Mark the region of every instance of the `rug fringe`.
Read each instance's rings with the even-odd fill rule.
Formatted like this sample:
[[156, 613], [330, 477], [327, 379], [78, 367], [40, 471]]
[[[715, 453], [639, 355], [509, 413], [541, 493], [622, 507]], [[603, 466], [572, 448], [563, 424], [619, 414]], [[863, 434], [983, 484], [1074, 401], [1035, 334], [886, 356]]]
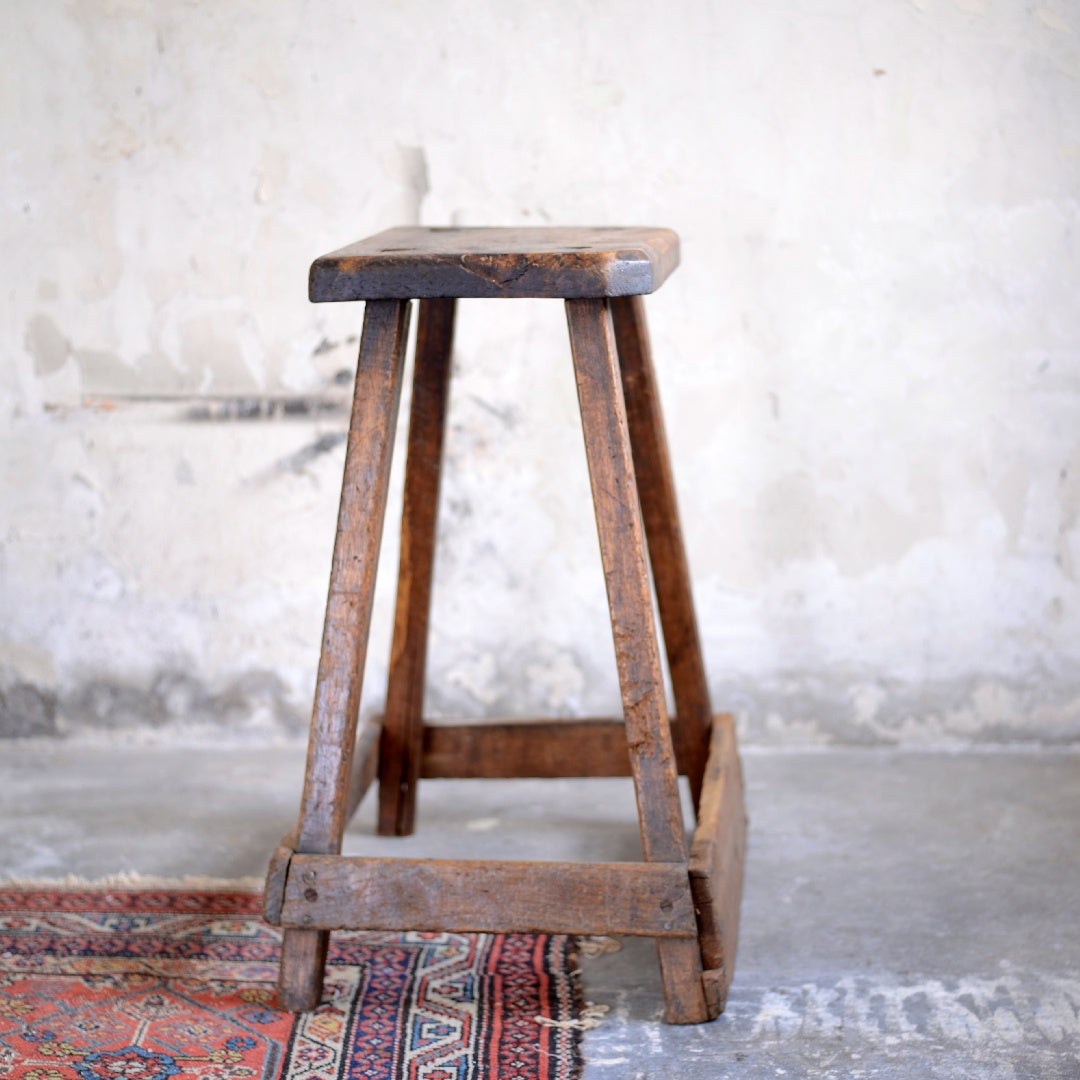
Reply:
[[50, 888], [84, 888], [89, 889], [104, 888], [138, 890], [143, 889], [168, 889], [225, 892], [259, 892], [263, 889], [264, 879], [251, 876], [233, 878], [193, 875], [170, 877], [143, 875], [131, 870], [93, 878], [87, 878], [71, 874], [53, 878], [0, 878], [0, 888], [19, 890]]
[[601, 1025], [602, 1020], [610, 1010], [610, 1006], [601, 1004], [588, 1004], [581, 1012], [577, 1019], [561, 1020], [540, 1016], [535, 1016], [533, 1021], [542, 1026], [567, 1030], [584, 1031], [593, 1030]]
[[618, 939], [608, 936], [594, 935], [578, 938], [578, 950], [581, 955], [590, 958], [618, 952], [622, 950], [622, 944]]

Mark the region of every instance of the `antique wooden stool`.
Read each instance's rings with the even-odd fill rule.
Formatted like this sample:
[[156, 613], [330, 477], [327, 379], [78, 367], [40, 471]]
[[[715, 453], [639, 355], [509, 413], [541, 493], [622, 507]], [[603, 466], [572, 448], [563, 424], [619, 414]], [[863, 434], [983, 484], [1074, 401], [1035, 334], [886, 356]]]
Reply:
[[[329, 930], [346, 928], [469, 932], [541, 931], [657, 937], [668, 1022], [695, 1024], [722, 1012], [734, 968], [746, 830], [741, 771], [731, 718], [712, 716], [641, 296], [657, 289], [678, 264], [678, 237], [670, 230], [643, 228], [404, 228], [392, 229], [318, 259], [310, 271], [312, 301], [366, 301], [299, 824], [273, 853], [264, 901], [268, 920], [285, 928], [279, 987], [283, 1008], [307, 1011], [320, 1001]], [[456, 298], [541, 297], [564, 299], [625, 715], [618, 720], [425, 722], [422, 707], [437, 505]], [[398, 836], [412, 832], [420, 777], [551, 777], [562, 776], [633, 776], [645, 862], [582, 863], [344, 857], [340, 854], [344, 827], [373, 780], [379, 781], [379, 833]], [[403, 370], [410, 304], [420, 298], [395, 620], [385, 714], [355, 734]], [[650, 586], [650, 563], [678, 716], [669, 724]], [[688, 775], [698, 824], [689, 848], [679, 805], [678, 773]]]

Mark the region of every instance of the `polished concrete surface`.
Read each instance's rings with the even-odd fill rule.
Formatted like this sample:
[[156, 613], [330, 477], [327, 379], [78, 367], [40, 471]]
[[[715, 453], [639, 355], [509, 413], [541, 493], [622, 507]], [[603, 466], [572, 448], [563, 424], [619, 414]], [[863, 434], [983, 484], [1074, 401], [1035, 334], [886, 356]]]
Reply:
[[[737, 970], [727, 1012], [714, 1023], [686, 1028], [665, 1026], [653, 942], [623, 938], [621, 950], [583, 959], [586, 999], [610, 1008], [598, 1028], [585, 1034], [586, 1080], [666, 1080], [721, 1077], [972, 1078], [995, 1080], [1080, 1077], [1080, 753], [1075, 749], [1006, 749], [948, 752], [836, 749], [820, 751], [752, 750], [744, 754], [750, 821], [749, 852]], [[96, 877], [128, 871], [157, 876], [262, 876], [269, 851], [295, 818], [304, 752], [301, 746], [266, 749], [92, 746], [8, 741], [0, 752], [0, 869], [13, 878]], [[427, 783], [422, 792], [418, 835], [398, 842], [372, 836], [373, 800], [370, 794], [348, 834], [346, 851], [448, 856], [633, 859], [638, 851], [632, 791], [627, 780]]]

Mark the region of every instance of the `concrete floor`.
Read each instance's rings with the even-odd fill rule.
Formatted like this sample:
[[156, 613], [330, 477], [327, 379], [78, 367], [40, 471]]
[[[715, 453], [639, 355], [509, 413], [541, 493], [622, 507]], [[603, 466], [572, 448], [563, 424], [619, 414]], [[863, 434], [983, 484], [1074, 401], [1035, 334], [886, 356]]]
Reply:
[[[959, 753], [845, 749], [814, 752], [754, 751], [744, 754], [751, 830], [738, 967], [726, 1015], [711, 1024], [681, 1029], [664, 1026], [653, 942], [623, 939], [621, 951], [584, 960], [586, 998], [611, 1007], [600, 1027], [585, 1036], [586, 1080], [800, 1077], [873, 1078], [1080, 1078], [1080, 753], [1076, 750], [986, 750]], [[261, 876], [272, 845], [294, 822], [303, 762], [303, 748], [245, 749], [125, 748], [10, 742], [0, 758], [0, 868], [9, 877], [101, 876], [126, 870], [151, 875]], [[422, 794], [420, 834], [402, 842], [373, 837], [371, 795], [349, 833], [347, 851], [529, 858], [634, 858], [638, 850], [629, 781], [428, 782]]]

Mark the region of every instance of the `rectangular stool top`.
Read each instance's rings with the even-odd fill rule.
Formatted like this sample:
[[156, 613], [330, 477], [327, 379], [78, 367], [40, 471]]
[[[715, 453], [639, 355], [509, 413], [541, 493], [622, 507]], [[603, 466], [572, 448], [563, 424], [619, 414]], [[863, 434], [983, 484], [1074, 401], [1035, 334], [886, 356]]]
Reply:
[[390, 229], [316, 259], [310, 270], [309, 295], [312, 302], [447, 297], [530, 297], [575, 298], [646, 294], [655, 291], [679, 264], [679, 240], [670, 229], [627, 227], [536, 227], [514, 228], [470, 227], [433, 228], [408, 226]]

